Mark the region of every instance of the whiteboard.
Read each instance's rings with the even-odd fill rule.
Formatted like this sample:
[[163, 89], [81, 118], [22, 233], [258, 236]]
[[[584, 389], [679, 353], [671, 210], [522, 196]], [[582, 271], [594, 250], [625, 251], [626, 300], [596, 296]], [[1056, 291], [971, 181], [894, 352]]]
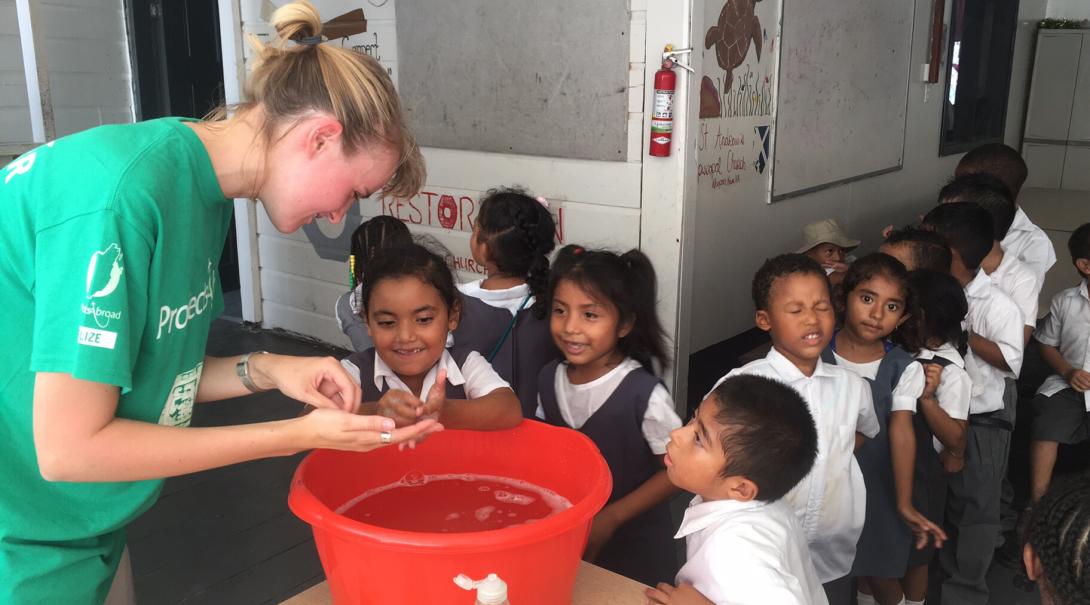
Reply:
[[903, 161], [915, 2], [908, 0], [783, 0], [781, 46], [772, 187], [772, 201], [899, 169]]
[[452, 3], [429, 0], [397, 0], [398, 87], [411, 125], [421, 146], [590, 160], [626, 161], [628, 150], [628, 83], [631, 46], [630, 17], [627, 0], [554, 0], [546, 3], [533, 0], [460, 0]]

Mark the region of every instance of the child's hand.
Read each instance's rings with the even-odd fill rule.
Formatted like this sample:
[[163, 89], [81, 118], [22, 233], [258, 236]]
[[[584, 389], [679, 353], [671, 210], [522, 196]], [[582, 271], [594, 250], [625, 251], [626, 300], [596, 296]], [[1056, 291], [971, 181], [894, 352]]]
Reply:
[[[340, 410], [326, 409], [317, 409], [298, 419], [301, 435], [298, 441], [300, 450], [304, 449], [323, 448], [363, 452], [372, 450], [390, 444], [406, 442], [423, 438], [432, 433], [442, 430], [443, 426], [433, 420], [422, 421], [407, 427], [395, 429], [392, 419], [375, 416], [360, 416]], [[390, 436], [389, 442], [383, 443], [382, 432], [388, 432]]]
[[447, 373], [445, 369], [440, 369], [437, 373], [435, 382], [429, 390], [424, 402], [421, 417], [438, 419], [446, 402], [446, 387]]
[[399, 390], [390, 390], [381, 397], [377, 405], [378, 414], [394, 420], [397, 427], [404, 427], [414, 424], [419, 420], [423, 404], [419, 399], [407, 391]]
[[925, 383], [923, 392], [920, 398], [934, 398], [941, 381], [941, 376], [943, 368], [939, 365], [934, 363], [923, 364], [925, 376]]
[[933, 539], [935, 548], [940, 548], [947, 537], [944, 530], [927, 518], [910, 504], [903, 506], [898, 506], [898, 513], [915, 537], [915, 548], [918, 550], [923, 548]]
[[1069, 385], [1076, 391], [1081, 393], [1090, 390], [1090, 372], [1073, 368], [1067, 378]]
[[939, 458], [945, 472], [949, 474], [955, 474], [961, 472], [964, 467], [964, 455], [956, 456], [947, 449], [940, 453]]
[[620, 526], [614, 516], [607, 508], [599, 512], [593, 519], [587, 545], [583, 555], [585, 561], [592, 562], [596, 559], [602, 547], [609, 541]]
[[648, 599], [649, 604], [656, 605], [715, 605], [689, 583], [683, 583], [675, 587], [667, 583], [659, 583], [656, 588], [650, 588], [645, 591], [645, 595]]

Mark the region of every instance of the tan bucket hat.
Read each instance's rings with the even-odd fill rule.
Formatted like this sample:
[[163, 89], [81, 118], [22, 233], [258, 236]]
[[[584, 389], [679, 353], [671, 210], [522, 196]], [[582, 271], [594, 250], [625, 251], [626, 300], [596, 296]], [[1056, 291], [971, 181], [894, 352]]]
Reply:
[[849, 251], [860, 245], [861, 241], [847, 237], [840, 225], [833, 219], [823, 219], [806, 225], [802, 230], [803, 238], [802, 243], [797, 252], [801, 254], [822, 243], [832, 243]]

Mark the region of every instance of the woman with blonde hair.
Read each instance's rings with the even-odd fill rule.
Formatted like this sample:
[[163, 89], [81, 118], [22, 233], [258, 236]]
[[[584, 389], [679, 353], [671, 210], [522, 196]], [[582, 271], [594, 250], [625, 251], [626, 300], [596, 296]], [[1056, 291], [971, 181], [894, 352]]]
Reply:
[[[232, 198], [251, 197], [261, 204], [278, 231], [290, 232], [320, 216], [338, 223], [351, 205], [377, 191], [400, 197], [412, 195], [423, 185], [424, 168], [387, 71], [371, 58], [321, 42], [321, 21], [313, 6], [300, 0], [280, 8], [272, 18], [279, 37], [268, 46], [256, 41], [257, 59], [247, 86], [248, 102], [203, 122], [171, 118], [99, 127], [53, 141], [0, 168], [0, 252], [0, 291], [5, 292], [8, 344], [0, 354], [0, 603], [104, 603], [124, 552], [124, 528], [155, 502], [164, 478], [245, 461], [321, 447], [361, 451], [413, 439], [442, 428], [430, 421], [395, 430], [393, 420], [356, 415], [360, 390], [335, 359], [253, 353], [228, 359], [204, 355], [211, 322], [224, 308], [216, 270], [233, 211]], [[289, 420], [213, 428], [187, 428], [194, 405], [273, 389], [320, 409]]]

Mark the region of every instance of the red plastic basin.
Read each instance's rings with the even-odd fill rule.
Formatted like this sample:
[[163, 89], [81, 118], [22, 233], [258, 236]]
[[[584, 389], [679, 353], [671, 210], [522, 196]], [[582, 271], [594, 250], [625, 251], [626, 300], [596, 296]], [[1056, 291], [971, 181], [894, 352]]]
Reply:
[[[442, 431], [413, 450], [399, 452], [395, 446], [364, 453], [317, 450], [308, 455], [295, 472], [288, 499], [291, 511], [310, 525], [334, 601], [337, 605], [407, 603], [449, 604], [474, 604], [474, 595], [457, 587], [451, 579], [462, 572], [477, 580], [495, 572], [508, 584], [510, 602], [519, 605], [554, 605], [571, 602], [575, 577], [593, 516], [606, 504], [612, 485], [609, 469], [593, 442], [579, 432], [528, 420], [511, 431]], [[352, 520], [333, 511], [366, 490], [395, 482], [411, 471], [432, 474], [468, 473], [503, 476], [528, 481], [566, 497], [573, 507], [532, 524], [472, 533], [422, 533], [393, 530]]]

